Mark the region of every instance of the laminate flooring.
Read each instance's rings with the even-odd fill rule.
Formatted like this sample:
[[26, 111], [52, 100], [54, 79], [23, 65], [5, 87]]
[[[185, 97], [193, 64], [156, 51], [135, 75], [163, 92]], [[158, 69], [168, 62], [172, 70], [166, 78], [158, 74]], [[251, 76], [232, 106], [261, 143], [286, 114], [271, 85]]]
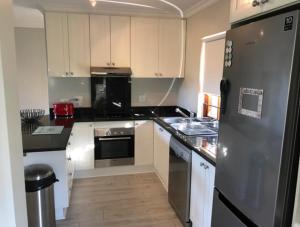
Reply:
[[70, 204], [68, 211], [66, 220], [56, 222], [58, 227], [182, 227], [182, 226], [174, 211], [168, 203], [168, 197], [166, 192], [157, 176], [153, 173], [103, 177], [74, 180]]

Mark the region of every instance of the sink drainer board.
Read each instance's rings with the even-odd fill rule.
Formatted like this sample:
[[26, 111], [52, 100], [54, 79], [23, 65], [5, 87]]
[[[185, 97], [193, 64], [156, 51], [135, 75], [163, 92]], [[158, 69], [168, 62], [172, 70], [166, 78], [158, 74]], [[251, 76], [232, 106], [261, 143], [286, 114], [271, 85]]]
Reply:
[[61, 134], [64, 128], [64, 126], [41, 126], [37, 128], [32, 134], [33, 135], [57, 135]]

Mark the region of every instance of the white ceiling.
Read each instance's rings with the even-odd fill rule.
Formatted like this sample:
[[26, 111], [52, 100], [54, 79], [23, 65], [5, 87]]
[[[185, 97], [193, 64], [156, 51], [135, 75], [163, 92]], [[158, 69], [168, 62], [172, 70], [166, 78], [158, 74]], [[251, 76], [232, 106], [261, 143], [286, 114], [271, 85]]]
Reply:
[[[42, 11], [55, 11], [78, 12], [84, 12], [100, 14], [116, 14], [137, 15], [168, 16], [172, 17], [179, 16], [179, 12], [173, 7], [167, 4], [160, 0], [117, 0], [124, 2], [135, 3], [149, 5], [155, 8], [148, 8], [118, 4], [109, 3], [105, 2], [97, 2], [97, 6], [92, 7], [89, 0], [14, 0], [14, 4], [27, 7], [40, 9]], [[195, 12], [206, 7], [211, 4], [219, 0], [168, 0], [169, 2], [174, 4], [180, 8], [184, 13], [186, 17], [191, 15]]]

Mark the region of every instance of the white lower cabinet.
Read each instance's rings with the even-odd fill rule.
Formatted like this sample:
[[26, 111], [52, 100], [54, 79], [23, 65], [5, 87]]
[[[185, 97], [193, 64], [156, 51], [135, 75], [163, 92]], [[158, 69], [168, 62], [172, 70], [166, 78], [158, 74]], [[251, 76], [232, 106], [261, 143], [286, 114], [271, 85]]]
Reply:
[[192, 156], [192, 164], [191, 183], [191, 187], [190, 218], [193, 224], [193, 227], [210, 227], [211, 225], [212, 208], [213, 200], [213, 196], [215, 173], [215, 167], [208, 162], [199, 155], [193, 151]]
[[151, 120], [147, 120], [143, 121], [135, 121], [135, 165], [153, 165], [153, 121]]
[[154, 126], [154, 166], [156, 171], [166, 190], [168, 190], [169, 166], [169, 146], [171, 135], [171, 134], [164, 129], [162, 127], [155, 123]]
[[74, 161], [75, 165], [75, 170], [83, 170], [94, 169], [94, 128], [93, 123], [87, 122], [89, 123], [83, 122], [85, 123], [75, 123], [73, 126], [68, 145], [67, 150], [69, 154], [71, 159]]
[[54, 151], [36, 152], [28, 153], [24, 158], [24, 164], [25, 166], [33, 164], [47, 164], [52, 167], [57, 179], [60, 180], [54, 184], [54, 190], [55, 208], [55, 212], [56, 220], [65, 219], [66, 217], [66, 212], [69, 205], [69, 200], [71, 191], [73, 176], [72, 169], [69, 168], [72, 166], [72, 161], [68, 157], [66, 150], [60, 151]]

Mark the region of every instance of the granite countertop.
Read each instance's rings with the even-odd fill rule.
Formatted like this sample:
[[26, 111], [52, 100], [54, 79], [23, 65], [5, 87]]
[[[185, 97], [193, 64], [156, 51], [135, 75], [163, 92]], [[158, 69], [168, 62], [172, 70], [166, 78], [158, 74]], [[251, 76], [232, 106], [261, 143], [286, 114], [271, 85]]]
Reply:
[[[160, 117], [168, 117], [179, 116], [175, 111], [176, 107], [159, 107], [161, 108], [153, 107], [136, 107], [132, 112], [130, 116], [108, 117], [95, 117], [85, 111], [75, 114], [75, 118], [62, 118], [54, 119], [52, 115], [45, 115], [42, 119], [35, 123], [22, 123], [22, 128], [23, 150], [24, 154], [31, 152], [57, 151], [66, 149], [72, 129], [74, 123], [79, 122], [115, 121], [128, 120], [153, 120], [169, 132], [176, 138], [185, 145], [202, 156], [204, 158], [212, 164], [215, 165], [216, 158], [217, 136], [211, 136], [207, 137], [199, 136], [186, 136], [175, 130], [168, 124], [163, 121]], [[31, 135], [39, 126], [64, 126], [62, 133], [58, 135]]]
[[216, 157], [217, 145], [218, 137], [217, 135], [213, 136], [186, 136], [173, 128], [168, 124], [164, 122], [161, 118], [156, 118], [153, 120], [166, 130], [179, 141], [200, 155], [209, 162], [213, 165], [215, 166], [216, 162]]
[[[74, 118], [59, 118], [55, 119], [52, 112], [52, 109], [50, 109], [50, 115], [47, 115], [37, 122], [33, 123], [22, 123], [22, 132], [23, 150], [24, 154], [31, 152], [55, 151], [64, 150], [66, 149], [70, 134], [74, 123], [79, 122], [86, 122], [109, 121], [136, 120], [147, 120], [156, 118], [158, 116], [177, 116], [179, 115], [175, 112], [176, 106], [166, 106], [162, 107], [136, 107], [132, 108], [131, 114], [124, 116], [100, 116], [94, 117], [89, 107], [76, 110]], [[62, 133], [58, 135], [31, 135], [39, 126], [64, 126]]]

